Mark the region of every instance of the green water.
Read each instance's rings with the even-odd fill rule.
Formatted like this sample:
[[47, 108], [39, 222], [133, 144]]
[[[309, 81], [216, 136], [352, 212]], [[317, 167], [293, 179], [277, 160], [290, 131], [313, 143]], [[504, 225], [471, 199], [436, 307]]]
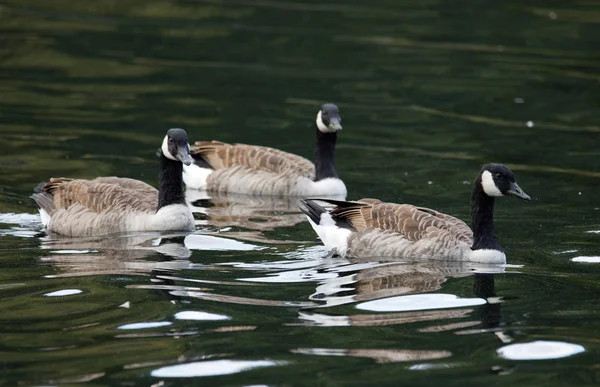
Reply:
[[[600, 264], [571, 261], [577, 257], [600, 257], [598, 182], [600, 175], [597, 111], [600, 94], [600, 1], [557, 2], [319, 1], [74, 1], [4, 0], [0, 5], [0, 315], [0, 386], [307, 386], [416, 385], [575, 386], [600, 384]], [[321, 102], [338, 103], [345, 128], [339, 137], [336, 164], [352, 198], [372, 197], [427, 206], [468, 220], [470, 183], [484, 162], [502, 162], [510, 166], [533, 202], [502, 199], [496, 205], [496, 229], [511, 265], [492, 274], [476, 274], [472, 267], [427, 264], [360, 262], [328, 257], [308, 224], [289, 202], [250, 201], [243, 198], [196, 198], [197, 231], [192, 235], [145, 234], [110, 238], [68, 239], [44, 235], [29, 196], [34, 186], [52, 176], [84, 177], [119, 175], [157, 183], [155, 154], [167, 127], [184, 127], [194, 139], [215, 139], [272, 146], [311, 157], [314, 139], [314, 117]], [[512, 344], [526, 344], [517, 356], [506, 347]], [[541, 348], [536, 341], [560, 342]]]

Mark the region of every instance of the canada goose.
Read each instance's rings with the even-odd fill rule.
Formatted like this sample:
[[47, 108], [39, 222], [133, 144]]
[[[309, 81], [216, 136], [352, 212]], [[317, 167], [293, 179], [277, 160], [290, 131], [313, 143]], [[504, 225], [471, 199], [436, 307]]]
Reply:
[[[462, 221], [451, 216], [429, 209], [406, 204], [383, 203], [375, 199], [368, 199], [352, 202], [318, 199], [302, 200], [301, 210], [306, 214], [313, 228], [327, 247], [342, 256], [363, 257], [387, 257], [392, 256], [410, 259], [426, 258], [491, 263], [505, 263], [506, 257], [493, 229], [493, 209], [495, 197], [512, 196], [527, 200], [531, 199], [517, 185], [512, 171], [502, 164], [487, 164], [482, 169], [473, 186], [471, 201], [471, 210], [473, 231]], [[314, 200], [326, 202], [336, 206], [328, 211]]]
[[334, 156], [337, 132], [342, 129], [338, 106], [332, 104], [324, 104], [318, 112], [316, 120], [316, 135], [315, 164], [300, 156], [268, 147], [240, 144], [229, 144], [216, 141], [196, 142], [190, 152], [196, 161], [193, 165], [184, 167], [184, 182], [188, 188], [205, 189], [212, 192], [280, 196], [333, 196], [345, 198], [347, 191], [334, 166]]
[[189, 153], [188, 137], [184, 129], [170, 129], [165, 136], [161, 147], [160, 156], [159, 190], [139, 180], [114, 177], [102, 177], [90, 180], [63, 178], [53, 178], [47, 183], [40, 183], [32, 197], [38, 207], [44, 227], [49, 231], [68, 236], [83, 236], [102, 235], [116, 232], [135, 231], [159, 231], [192, 230], [194, 226], [194, 219], [185, 199], [182, 178], [182, 164], [191, 164], [192, 159]]

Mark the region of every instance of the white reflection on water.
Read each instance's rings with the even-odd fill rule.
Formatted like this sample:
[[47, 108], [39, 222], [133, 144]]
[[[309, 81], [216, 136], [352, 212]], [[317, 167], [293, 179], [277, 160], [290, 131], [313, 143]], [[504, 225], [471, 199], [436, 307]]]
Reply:
[[498, 355], [501, 357], [512, 360], [545, 360], [562, 358], [574, 355], [585, 351], [584, 347], [580, 345], [556, 341], [540, 341], [542, 340], [528, 343], [513, 344], [502, 347], [497, 350]]
[[185, 245], [188, 249], [195, 250], [239, 251], [247, 251], [264, 249], [265, 247], [244, 243], [233, 239], [214, 237], [216, 236], [192, 234], [185, 237], [184, 242]]
[[454, 295], [448, 294], [421, 294], [393, 297], [370, 301], [356, 305], [356, 309], [380, 312], [418, 311], [419, 310], [439, 309], [472, 306], [485, 304], [486, 300], [479, 298], [460, 298]]
[[405, 362], [419, 360], [429, 360], [446, 358], [452, 356], [452, 352], [441, 350], [419, 350], [397, 349], [348, 349], [326, 348], [299, 348], [291, 350], [292, 353], [308, 355], [327, 356], [359, 357], [370, 358], [380, 363]]
[[44, 294], [44, 296], [49, 297], [57, 297], [68, 296], [82, 293], [82, 290], [76, 289], [65, 289], [53, 292]]
[[595, 263], [600, 263], [600, 256], [579, 256], [571, 259], [572, 262]]
[[190, 320], [207, 321], [230, 320], [231, 317], [224, 315], [205, 312], [197, 311], [183, 311], [177, 313], [174, 315], [175, 319], [182, 320]]
[[30, 238], [37, 237], [41, 228], [41, 223], [40, 216], [36, 214], [20, 213], [22, 214], [12, 213], [0, 213], [0, 223], [19, 225], [4, 229], [0, 229], [0, 236], [10, 235], [11, 236], [26, 238]]
[[19, 214], [15, 213], [0, 213], [0, 223], [14, 224], [25, 225], [32, 225], [41, 223], [40, 216], [37, 214], [33, 214], [23, 213]]
[[331, 273], [318, 272], [317, 270], [294, 270], [281, 272], [270, 274], [266, 277], [246, 278], [240, 278], [237, 280], [252, 282], [277, 283], [286, 283], [305, 282], [337, 278], [337, 274]]
[[445, 369], [452, 368], [454, 365], [446, 363], [422, 363], [420, 364], [416, 364], [409, 367], [409, 370], [418, 371], [424, 371], [440, 369]]
[[125, 330], [129, 330], [144, 329], [160, 327], [172, 325], [172, 323], [167, 321], [161, 321], [157, 322], [145, 322], [126, 324], [118, 327], [117, 329]]
[[153, 370], [150, 374], [155, 377], [170, 378], [197, 377], [209, 376], [226, 375], [233, 374], [261, 367], [267, 367], [286, 364], [286, 362], [272, 361], [268, 360], [250, 361], [226, 360], [214, 360], [212, 361], [203, 361], [164, 367]]

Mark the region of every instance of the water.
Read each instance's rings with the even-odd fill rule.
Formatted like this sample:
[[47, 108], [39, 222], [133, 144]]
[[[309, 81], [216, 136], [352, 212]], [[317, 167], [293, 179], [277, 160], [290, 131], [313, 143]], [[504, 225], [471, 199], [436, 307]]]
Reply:
[[[428, 385], [597, 385], [600, 343], [597, 295], [600, 290], [598, 179], [600, 175], [597, 121], [600, 1], [470, 3], [466, 2], [332, 1], [98, 1], [94, 2], [6, 0], [0, 6], [0, 130], [3, 138], [0, 159], [0, 386], [173, 386], [218, 385], [231, 386]], [[249, 201], [239, 197], [211, 198], [195, 193], [197, 231], [192, 234], [150, 234], [78, 239], [44, 235], [28, 195], [36, 184], [53, 176], [86, 177], [121, 175], [157, 184], [155, 153], [167, 127], [185, 127], [193, 138], [269, 145], [310, 157], [314, 140], [313, 121], [318, 104], [327, 101], [338, 103], [344, 124], [335, 161], [352, 198], [369, 197], [428, 206], [467, 220], [470, 184], [482, 163], [497, 161], [510, 165], [532, 202], [503, 199], [496, 204], [496, 227], [510, 262], [505, 268], [425, 263], [353, 261], [328, 256], [292, 202]]]

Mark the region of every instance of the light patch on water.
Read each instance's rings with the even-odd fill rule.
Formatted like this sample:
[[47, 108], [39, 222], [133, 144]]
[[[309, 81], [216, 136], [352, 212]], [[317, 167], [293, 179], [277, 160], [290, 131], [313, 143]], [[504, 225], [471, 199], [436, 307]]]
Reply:
[[524, 265], [511, 265], [511, 266], [504, 264], [493, 264], [475, 263], [466, 267], [470, 267], [472, 272], [477, 273], [493, 274], [502, 273], [506, 272], [506, 267], [518, 268], [522, 268]]
[[29, 214], [25, 213], [21, 214], [13, 213], [0, 213], [0, 223], [9, 224], [16, 224], [20, 226], [11, 227], [7, 229], [0, 229], [0, 236], [12, 236], [24, 238], [30, 238], [37, 237], [38, 235], [41, 224], [41, 220], [39, 214]]
[[366, 269], [371, 268], [389, 265], [392, 265], [393, 263], [366, 262], [365, 262], [363, 263], [359, 263], [340, 266], [337, 266], [327, 269], [328, 272], [340, 273], [358, 271]]
[[26, 238], [33, 238], [38, 236], [39, 231], [28, 228], [22, 227], [12, 227], [8, 229], [4, 229], [0, 230], [0, 236], [4, 236], [8, 235], [17, 237]]
[[325, 314], [313, 313], [299, 312], [298, 318], [302, 320], [307, 321], [319, 326], [334, 327], [347, 326], [351, 326], [350, 318], [348, 316], [338, 315], [331, 316]]
[[286, 362], [279, 362], [267, 360], [251, 361], [227, 360], [215, 360], [211, 361], [196, 362], [159, 368], [150, 372], [153, 377], [166, 378], [201, 377], [223, 375], [228, 375], [246, 371], [257, 368], [263, 367], [267, 367], [286, 364]]
[[244, 268], [260, 270], [277, 269], [295, 269], [312, 268], [320, 265], [324, 262], [321, 260], [286, 260], [284, 261], [256, 262], [233, 262], [223, 263], [220, 265], [230, 265], [237, 268]]
[[428, 350], [385, 349], [354, 349], [310, 348], [297, 348], [289, 351], [293, 353], [308, 355], [325, 356], [363, 357], [372, 359], [379, 363], [403, 362], [419, 360], [425, 360], [438, 359], [450, 357], [452, 353], [448, 351]]
[[53, 292], [44, 294], [44, 296], [49, 297], [55, 297], [68, 296], [82, 293], [82, 290], [76, 289], [65, 289]]
[[425, 371], [429, 370], [446, 369], [450, 368], [453, 366], [451, 364], [443, 363], [423, 363], [421, 364], [417, 364], [413, 365], [408, 368], [409, 370], [418, 371]]
[[356, 309], [380, 312], [418, 311], [422, 310], [439, 309], [471, 306], [486, 304], [486, 300], [479, 298], [460, 298], [454, 295], [448, 294], [419, 294], [412, 295], [393, 297], [366, 302], [356, 305]]
[[504, 265], [500, 265], [503, 266], [505, 268], [522, 268], [525, 266], [522, 264], [502, 264]]
[[130, 302], [128, 301], [118, 306], [120, 308], [130, 308]]
[[579, 250], [563, 250], [565, 251], [560, 251], [552, 252], [552, 254], [563, 254], [574, 253], [578, 251]]
[[144, 329], [162, 327], [172, 325], [172, 323], [167, 321], [160, 321], [156, 322], [145, 322], [126, 324], [118, 327], [117, 329], [126, 330], [131, 330]]
[[26, 284], [24, 283], [9, 283], [7, 284], [0, 284], [0, 290], [3, 290], [12, 288], [16, 287], [23, 286]]
[[185, 246], [189, 249], [195, 250], [228, 251], [246, 251], [257, 250], [265, 248], [260, 246], [245, 243], [231, 239], [226, 238], [222, 238], [206, 235], [189, 235], [185, 237], [184, 242]]
[[580, 345], [556, 341], [534, 341], [534, 342], [518, 344], [513, 344], [499, 348], [497, 352], [500, 357], [512, 360], [545, 360], [562, 358], [574, 355], [585, 351], [584, 347]]
[[231, 317], [224, 315], [205, 312], [195, 311], [183, 311], [177, 313], [174, 315], [175, 319], [182, 320], [210, 321], [229, 320], [231, 319]]
[[29, 214], [25, 213], [21, 214], [13, 213], [0, 213], [0, 223], [25, 225], [40, 224], [41, 220], [39, 214]]
[[572, 262], [595, 263], [600, 263], [600, 256], [579, 256], [571, 259]]
[[589, 231], [586, 232], [589, 233], [600, 234], [600, 230], [591, 230]]
[[286, 252], [282, 255], [286, 258], [290, 259], [313, 260], [322, 260], [329, 254], [328, 250], [325, 246], [321, 245], [316, 245], [305, 248], [301, 248], [296, 250]]
[[290, 271], [287, 271], [269, 274], [267, 277], [245, 278], [239, 278], [236, 280], [251, 282], [278, 283], [287, 283], [310, 282], [336, 278], [339, 276], [335, 273], [320, 272], [316, 270], [294, 270]]

